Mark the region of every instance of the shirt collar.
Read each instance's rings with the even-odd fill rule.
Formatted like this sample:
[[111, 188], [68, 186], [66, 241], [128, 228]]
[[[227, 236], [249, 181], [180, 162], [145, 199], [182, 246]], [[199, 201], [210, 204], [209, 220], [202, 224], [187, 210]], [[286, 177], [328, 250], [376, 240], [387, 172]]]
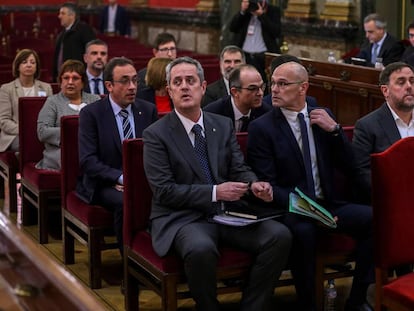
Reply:
[[115, 116], [119, 114], [119, 113], [122, 109], [126, 109], [128, 112], [128, 113], [132, 115], [132, 109], [131, 105], [129, 105], [125, 108], [121, 108], [111, 97], [111, 95], [108, 96], [108, 97], [113, 111]]
[[199, 124], [204, 132], [204, 128], [203, 115], [202, 110], [200, 116], [200, 117], [197, 122], [193, 122], [193, 121], [187, 118], [181, 114], [175, 109], [175, 111], [177, 115], [184, 127], [188, 135], [189, 134], [190, 134], [194, 125], [197, 124]]
[[238, 120], [244, 116], [250, 117], [251, 112], [251, 108], [249, 111], [246, 115], [244, 115], [240, 112], [235, 103], [234, 100], [233, 96], [231, 96], [231, 101], [234, 113], [234, 116], [235, 120]]

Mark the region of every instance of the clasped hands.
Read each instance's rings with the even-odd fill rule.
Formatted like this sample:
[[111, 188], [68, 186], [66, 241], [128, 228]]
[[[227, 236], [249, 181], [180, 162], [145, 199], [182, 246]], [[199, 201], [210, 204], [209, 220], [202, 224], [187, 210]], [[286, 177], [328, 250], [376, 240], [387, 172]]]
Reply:
[[266, 202], [271, 202], [273, 199], [273, 190], [271, 186], [268, 182], [257, 181], [250, 184], [250, 190], [249, 188], [249, 183], [237, 182], [225, 182], [216, 186], [216, 197], [217, 201], [236, 201], [241, 199], [249, 190], [257, 197], [261, 199]]

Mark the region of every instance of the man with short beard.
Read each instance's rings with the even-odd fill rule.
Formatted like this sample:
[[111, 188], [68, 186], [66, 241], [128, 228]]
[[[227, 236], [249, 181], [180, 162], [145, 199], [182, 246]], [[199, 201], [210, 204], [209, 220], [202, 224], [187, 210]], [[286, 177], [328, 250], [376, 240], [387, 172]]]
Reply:
[[104, 94], [109, 94], [104, 84], [103, 72], [108, 60], [108, 45], [103, 41], [99, 39], [95, 39], [87, 43], [85, 48], [84, 61], [87, 67], [86, 72], [88, 80], [88, 83], [85, 82], [84, 91], [93, 94], [101, 95]]
[[384, 151], [394, 143], [400, 139], [409, 136], [414, 136], [414, 122], [413, 118], [414, 98], [414, 68], [405, 63], [399, 62], [388, 64], [381, 73], [379, 79], [381, 90], [385, 98], [386, 102], [379, 108], [357, 121], [354, 131], [353, 140], [353, 146], [356, 163], [356, 189], [358, 200], [362, 203], [369, 204], [371, 199], [371, 179], [370, 156], [372, 153], [376, 153]]

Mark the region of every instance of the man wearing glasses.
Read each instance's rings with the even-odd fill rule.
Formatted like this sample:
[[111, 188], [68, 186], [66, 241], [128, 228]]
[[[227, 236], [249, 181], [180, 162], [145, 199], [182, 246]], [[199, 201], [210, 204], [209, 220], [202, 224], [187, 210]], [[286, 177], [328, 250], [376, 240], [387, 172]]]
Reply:
[[401, 58], [401, 62], [402, 61], [409, 64], [409, 65], [414, 66], [414, 21], [407, 26], [408, 39], [410, 43], [410, 46], [406, 47], [406, 48]]
[[117, 57], [110, 60], [106, 66], [104, 71], [105, 85], [109, 93], [106, 97], [91, 104], [87, 110], [82, 109], [79, 120], [79, 160], [80, 168], [83, 174], [77, 185], [77, 195], [88, 204], [98, 204], [112, 212], [114, 216], [114, 227], [122, 256], [123, 175], [122, 168], [122, 143], [124, 139], [140, 138], [144, 129], [153, 122], [157, 120], [157, 113], [154, 105], [141, 99], [136, 99], [137, 81], [137, 73], [131, 60], [123, 57]]
[[[288, 62], [276, 67], [271, 78], [271, 89], [273, 110], [250, 124], [247, 148], [247, 160], [259, 179], [268, 181], [273, 187], [273, 206], [288, 210], [290, 193], [297, 187], [332, 213], [336, 221], [338, 231], [351, 236], [356, 242], [356, 265], [353, 283], [344, 311], [373, 310], [366, 301], [366, 295], [369, 284], [374, 281], [374, 272], [372, 246], [372, 210], [370, 206], [345, 202], [338, 199], [334, 184], [334, 169], [337, 168], [344, 172], [354, 171], [352, 148], [342, 129], [328, 109], [311, 107], [306, 102], [306, 94], [309, 86], [307, 70], [296, 62]], [[290, 259], [291, 268], [300, 305], [298, 310], [316, 310], [315, 295], [315, 258], [318, 235], [326, 233], [326, 229], [316, 223], [312, 219], [288, 212], [283, 221], [290, 229], [293, 235], [293, 241]]]
[[226, 116], [231, 118], [236, 132], [246, 132], [250, 121], [253, 120], [271, 110], [271, 107], [262, 103], [264, 91], [266, 87], [259, 72], [254, 66], [246, 64], [242, 64], [233, 69], [229, 76], [229, 81], [230, 95], [220, 99], [207, 105], [203, 110]]
[[[176, 40], [174, 36], [169, 33], [165, 32], [157, 35], [152, 50], [154, 57], [163, 58], [169, 58], [172, 60], [176, 59], [177, 55]], [[138, 88], [141, 89], [146, 87], [145, 76], [146, 76], [147, 68], [143, 68], [138, 71]]]

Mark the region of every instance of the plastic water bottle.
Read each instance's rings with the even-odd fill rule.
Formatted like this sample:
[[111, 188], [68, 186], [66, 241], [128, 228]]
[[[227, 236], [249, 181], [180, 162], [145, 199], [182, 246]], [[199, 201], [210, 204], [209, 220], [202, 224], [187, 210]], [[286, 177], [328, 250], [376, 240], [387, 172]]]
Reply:
[[334, 281], [334, 279], [329, 279], [327, 285], [325, 289], [325, 296], [324, 311], [336, 311], [337, 309], [336, 303], [337, 293]]
[[377, 58], [374, 66], [377, 70], [378, 69], [383, 70], [384, 68], [384, 66], [382, 62], [382, 58]]
[[336, 63], [336, 59], [333, 51], [330, 51], [328, 55], [328, 57], [327, 61], [331, 63]]

